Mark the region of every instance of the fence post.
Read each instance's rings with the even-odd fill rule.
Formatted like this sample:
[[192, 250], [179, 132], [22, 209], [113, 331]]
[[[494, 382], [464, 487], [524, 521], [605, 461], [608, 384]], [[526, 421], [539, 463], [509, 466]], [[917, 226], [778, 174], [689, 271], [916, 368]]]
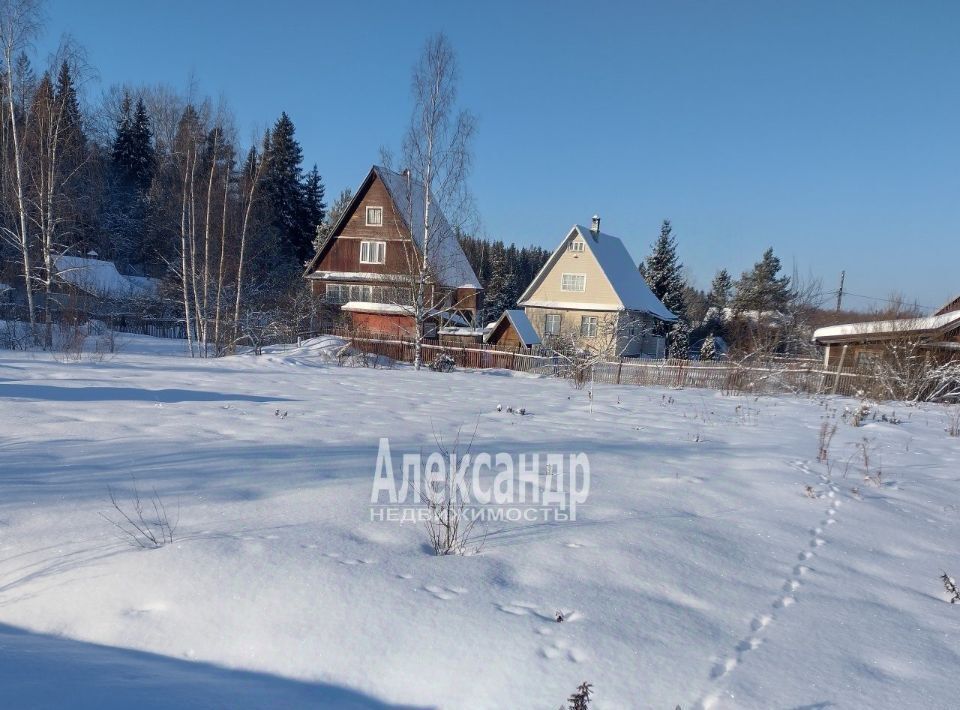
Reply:
[[623, 363], [623, 359], [622, 356], [619, 360], [616, 380], [616, 384], [619, 385], [621, 384], [621, 378]]

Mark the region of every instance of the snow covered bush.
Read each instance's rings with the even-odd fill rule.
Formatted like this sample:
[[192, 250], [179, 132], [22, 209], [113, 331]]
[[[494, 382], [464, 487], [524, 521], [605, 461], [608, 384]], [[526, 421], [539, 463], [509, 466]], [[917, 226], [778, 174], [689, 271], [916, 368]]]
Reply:
[[175, 520], [171, 520], [163, 501], [155, 488], [146, 502], [141, 497], [135, 477], [131, 476], [133, 484], [133, 488], [129, 502], [122, 502], [112, 488], [108, 486], [109, 499], [115, 513], [112, 517], [104, 513], [99, 513], [103, 518], [119, 530], [123, 539], [133, 546], [144, 549], [156, 549], [173, 542], [175, 531], [179, 521], [179, 506]]
[[437, 355], [429, 366], [431, 370], [438, 372], [450, 372], [454, 370], [455, 366], [455, 362], [452, 357], [444, 353], [441, 353]]

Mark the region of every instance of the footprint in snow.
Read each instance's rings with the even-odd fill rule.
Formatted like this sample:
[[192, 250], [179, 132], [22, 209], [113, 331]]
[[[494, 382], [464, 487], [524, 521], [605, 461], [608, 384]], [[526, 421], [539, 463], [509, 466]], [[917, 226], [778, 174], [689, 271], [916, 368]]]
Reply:
[[427, 585], [423, 587], [423, 589], [433, 595], [436, 599], [445, 601], [453, 599], [460, 595], [464, 594], [468, 591], [461, 587], [444, 587], [433, 585]]

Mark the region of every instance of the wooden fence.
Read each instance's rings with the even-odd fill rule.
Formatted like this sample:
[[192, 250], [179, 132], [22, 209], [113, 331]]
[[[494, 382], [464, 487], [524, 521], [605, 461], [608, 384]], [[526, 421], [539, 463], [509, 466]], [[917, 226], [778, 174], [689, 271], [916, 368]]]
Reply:
[[[832, 369], [810, 360], [773, 359], [754, 363], [660, 359], [626, 359], [589, 363], [584, 367], [563, 356], [542, 351], [532, 353], [518, 350], [505, 350], [481, 344], [458, 346], [427, 341], [423, 345], [423, 361], [429, 365], [440, 353], [449, 356], [459, 368], [480, 369], [496, 368], [557, 377], [576, 377], [585, 382], [685, 388], [703, 388], [742, 393], [750, 392], [761, 393], [795, 392], [855, 395], [874, 382], [871, 375], [851, 369]], [[402, 362], [413, 362], [415, 349], [414, 341], [404, 339], [386, 339], [342, 335], [362, 352]]]

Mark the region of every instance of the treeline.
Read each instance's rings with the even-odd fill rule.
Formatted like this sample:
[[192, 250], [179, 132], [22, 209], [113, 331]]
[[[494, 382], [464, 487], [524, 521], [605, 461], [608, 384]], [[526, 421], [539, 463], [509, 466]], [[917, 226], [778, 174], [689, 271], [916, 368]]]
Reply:
[[178, 93], [165, 87], [133, 86], [110, 87], [98, 101], [85, 101], [82, 89], [94, 70], [84, 63], [82, 49], [66, 42], [46, 66], [36, 67], [27, 52], [42, 29], [42, 10], [36, 2], [13, 0], [0, 6], [0, 164], [0, 280], [16, 286], [34, 332], [48, 334], [60, 304], [54, 294], [57, 256], [64, 254], [82, 256], [94, 251], [102, 259], [114, 261], [122, 273], [165, 279], [167, 299], [175, 298], [194, 345], [203, 353], [231, 348], [242, 334], [242, 321], [266, 310], [297, 286], [304, 261], [313, 254], [313, 241], [326, 213], [324, 184], [316, 166], [306, 171], [293, 122], [284, 112], [264, 134], [246, 142], [238, 134], [230, 110], [205, 98]]
[[741, 355], [761, 354], [806, 355], [813, 351], [809, 340], [811, 325], [823, 300], [820, 283], [812, 279], [804, 281], [798, 275], [788, 276], [782, 273], [782, 264], [770, 247], [753, 266], [735, 280], [726, 268], [718, 270], [708, 291], [703, 291], [690, 286], [677, 251], [677, 241], [669, 220], [664, 220], [659, 235], [639, 269], [653, 292], [678, 318], [677, 323], [660, 325], [657, 333], [666, 337], [669, 357], [685, 359], [692, 355], [710, 359], [720, 354], [719, 337], [735, 352]]
[[514, 244], [506, 245], [502, 240], [490, 241], [473, 236], [461, 235], [459, 241], [473, 269], [484, 288], [483, 305], [479, 323], [486, 324], [498, 318], [505, 310], [515, 308], [519, 298], [551, 255], [550, 251], [538, 246], [518, 247]]

